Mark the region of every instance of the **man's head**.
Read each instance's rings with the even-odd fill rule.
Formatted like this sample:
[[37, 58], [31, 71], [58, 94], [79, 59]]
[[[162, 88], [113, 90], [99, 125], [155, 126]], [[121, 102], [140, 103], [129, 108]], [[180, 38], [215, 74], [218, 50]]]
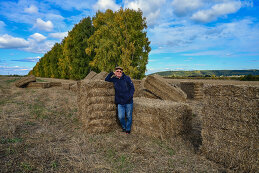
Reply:
[[118, 65], [115, 69], [115, 72], [114, 73], [117, 78], [120, 78], [121, 77], [123, 72], [123, 68], [119, 66]]

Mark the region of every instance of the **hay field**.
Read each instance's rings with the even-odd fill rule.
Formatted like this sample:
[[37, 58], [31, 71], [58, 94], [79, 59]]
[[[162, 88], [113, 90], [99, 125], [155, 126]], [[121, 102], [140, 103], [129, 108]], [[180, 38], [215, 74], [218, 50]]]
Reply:
[[[63, 90], [62, 87], [56, 87], [43, 89], [39, 88], [18, 88], [14, 86], [14, 82], [18, 78], [1, 76], [0, 79], [0, 172], [135, 172], [232, 172], [219, 165], [206, 159], [197, 152], [186, 142], [181, 139], [174, 139], [174, 142], [169, 143], [153, 138], [138, 135], [133, 133], [128, 135], [117, 130], [113, 132], [105, 134], [87, 134], [83, 131], [81, 122], [79, 121], [76, 97], [76, 93], [69, 90]], [[199, 117], [199, 101], [193, 101], [189, 103], [196, 108], [194, 113], [196, 113], [195, 117]], [[37, 80], [50, 81], [45, 78]], [[62, 81], [57, 79], [51, 79], [51, 81]], [[193, 123], [199, 125], [199, 121]], [[198, 140], [193, 139], [194, 142]], [[74, 83], [75, 81], [68, 82]]]

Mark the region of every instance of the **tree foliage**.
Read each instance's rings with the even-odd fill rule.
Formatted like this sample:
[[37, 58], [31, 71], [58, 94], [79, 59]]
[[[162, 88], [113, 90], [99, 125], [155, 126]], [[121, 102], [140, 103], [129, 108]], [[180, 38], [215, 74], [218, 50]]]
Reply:
[[115, 12], [108, 10], [104, 13], [98, 12], [93, 20], [93, 24], [95, 28], [95, 33], [89, 38], [88, 43], [89, 46], [87, 47], [86, 52], [89, 56], [94, 56], [93, 60], [90, 62], [90, 66], [100, 71], [111, 71], [117, 66], [121, 66], [124, 68], [124, 72], [134, 78], [138, 79], [144, 77], [146, 69], [146, 65], [148, 61], [148, 54], [151, 50], [145, 29], [147, 28], [145, 18], [142, 17], [142, 12], [139, 10], [137, 11], [129, 9], [121, 9]]
[[148, 59], [148, 53], [150, 52], [149, 41], [145, 30], [147, 27], [145, 19], [142, 16], [142, 12], [128, 9], [122, 9], [115, 12], [111, 10], [106, 10], [106, 12], [97, 12], [93, 20], [89, 17], [83, 19], [69, 32], [67, 37], [63, 39], [61, 43], [56, 43], [51, 50], [46, 53], [29, 73], [41, 77], [61, 78], [68, 79], [82, 79], [92, 70], [96, 72], [105, 71], [112, 71], [117, 65], [124, 67], [125, 73], [136, 79], [144, 77], [146, 66]]

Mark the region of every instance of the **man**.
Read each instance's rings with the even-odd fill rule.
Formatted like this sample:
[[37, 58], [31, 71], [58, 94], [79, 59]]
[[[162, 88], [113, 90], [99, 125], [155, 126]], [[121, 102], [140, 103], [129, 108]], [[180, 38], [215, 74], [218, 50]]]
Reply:
[[[127, 132], [125, 133], [130, 134], [132, 122], [133, 101], [133, 96], [135, 89], [133, 84], [129, 76], [125, 75], [123, 72], [123, 68], [118, 66], [119, 67], [116, 67], [114, 72], [110, 72], [105, 79], [105, 81], [112, 82], [114, 83], [115, 93], [115, 102], [118, 106], [118, 117], [123, 130], [123, 132]], [[126, 122], [125, 119], [125, 113], [126, 115]]]

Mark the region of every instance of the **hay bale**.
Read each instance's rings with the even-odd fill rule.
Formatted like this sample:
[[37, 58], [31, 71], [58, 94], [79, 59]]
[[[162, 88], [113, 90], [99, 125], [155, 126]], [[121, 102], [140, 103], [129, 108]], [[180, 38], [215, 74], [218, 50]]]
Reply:
[[77, 83], [74, 84], [70, 86], [70, 90], [75, 91], [73, 92], [77, 92]]
[[171, 85], [167, 83], [167, 81], [160, 76], [158, 75], [151, 75], [147, 77], [144, 83], [144, 87], [158, 97], [164, 100], [181, 101], [186, 101], [187, 96], [186, 95], [180, 88], [171, 86]]
[[135, 90], [133, 97], [141, 97], [141, 90], [143, 90], [144, 89], [142, 85], [142, 80], [132, 79], [132, 80]]
[[70, 90], [70, 87], [74, 84], [70, 83], [62, 83], [62, 88], [65, 90]]
[[62, 85], [62, 83], [60, 82], [50, 82], [50, 87], [61, 87]]
[[154, 99], [160, 99], [161, 101], [161, 98], [157, 96], [148, 90], [144, 89], [142, 90], [141, 90], [139, 95], [142, 97]]
[[25, 87], [30, 88], [48, 88], [52, 85], [48, 82], [31, 82]]
[[85, 80], [77, 83], [78, 87], [77, 91], [78, 101], [79, 115], [84, 125], [84, 127], [87, 133], [104, 133], [109, 132], [117, 128], [116, 121], [116, 106], [114, 103], [115, 91], [112, 83], [107, 82], [103, 80]]
[[[180, 136], [189, 133], [191, 129], [192, 112], [190, 108], [187, 104], [164, 100], [153, 99], [143, 98], [134, 98], [134, 102], [133, 115], [134, 115], [133, 122], [133, 130], [137, 132], [145, 135], [154, 136], [154, 134], [160, 138], [166, 140], [172, 137], [176, 136]], [[141, 128], [140, 132], [137, 130]]]
[[259, 125], [259, 87], [238, 86], [228, 85], [217, 85], [213, 86], [207, 86], [204, 91], [205, 95], [205, 99], [203, 111], [204, 116], [202, 118], [202, 136], [203, 140], [201, 149], [205, 156], [209, 159], [222, 164], [229, 168], [232, 168], [240, 172], [255, 172], [259, 170], [258, 165], [259, 151], [258, 153]]
[[103, 71], [95, 75], [92, 79], [93, 80], [105, 80], [105, 79], [108, 74], [107, 72]]
[[89, 80], [93, 79], [93, 78], [97, 73], [93, 71], [89, 71], [91, 72], [83, 79], [85, 80]]
[[187, 94], [187, 98], [190, 99], [202, 99], [203, 97], [203, 88], [204, 84], [201, 82], [195, 82], [183, 81], [185, 82], [180, 82], [180, 88]]
[[36, 77], [33, 75], [29, 75], [31, 76], [24, 77], [19, 80], [16, 81], [15, 84], [16, 87], [26, 87], [26, 85], [27, 85], [31, 82], [36, 82]]

